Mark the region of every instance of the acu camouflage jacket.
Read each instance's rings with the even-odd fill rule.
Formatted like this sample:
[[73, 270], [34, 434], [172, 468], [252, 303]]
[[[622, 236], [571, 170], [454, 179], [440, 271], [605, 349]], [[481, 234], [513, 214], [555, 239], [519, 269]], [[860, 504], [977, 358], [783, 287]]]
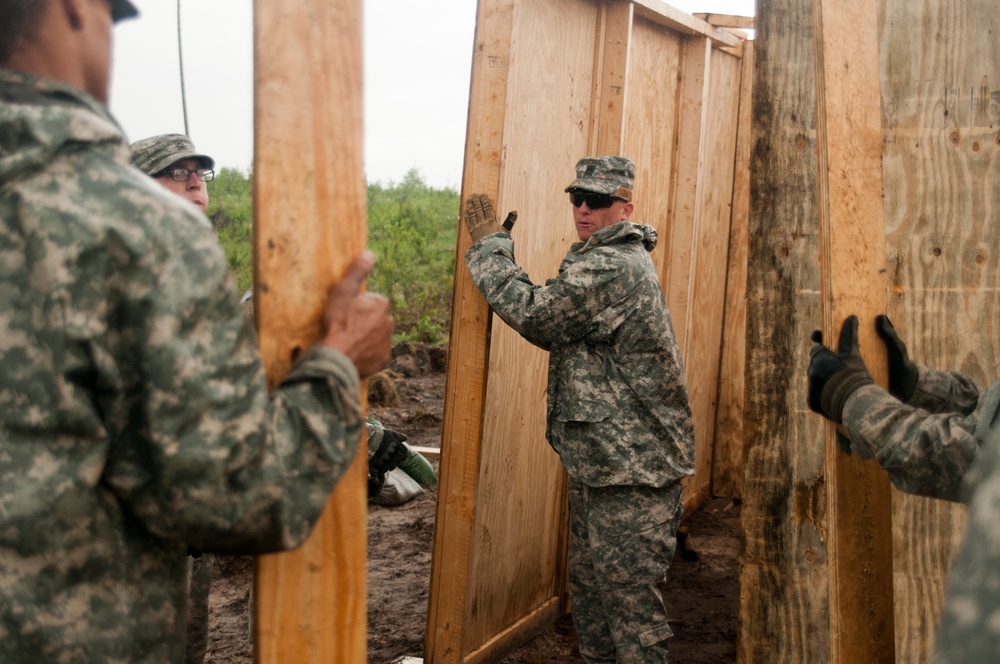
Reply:
[[599, 230], [586, 242], [574, 243], [561, 264], [558, 275], [543, 286], [535, 285], [513, 260], [513, 242], [508, 232], [489, 235], [471, 247], [465, 257], [475, 283], [497, 314], [527, 340], [549, 351], [547, 437], [572, 479], [590, 486], [635, 485], [663, 486], [693, 473], [694, 451], [693, 425], [680, 354], [660, 284], [648, 253], [656, 244], [656, 230], [649, 226], [623, 222]]
[[356, 369], [342, 354], [321, 347], [308, 350], [270, 398], [254, 335], [244, 332], [237, 288], [209, 223], [199, 212], [129, 165], [129, 148], [119, 128], [97, 101], [63, 84], [0, 69], [0, 662], [172, 663], [182, 659], [187, 550], [256, 553], [296, 547], [307, 537], [337, 480], [354, 456], [362, 425]]
[[996, 416], [1000, 402], [1000, 380], [982, 393], [971, 379], [959, 373], [939, 371], [920, 366], [917, 387], [908, 403], [902, 403], [879, 386], [873, 385], [862, 387], [849, 397], [844, 407], [843, 421], [852, 441], [852, 449], [862, 458], [876, 458], [897, 488], [908, 493], [963, 502], [968, 498], [967, 485], [963, 480], [978, 455]]

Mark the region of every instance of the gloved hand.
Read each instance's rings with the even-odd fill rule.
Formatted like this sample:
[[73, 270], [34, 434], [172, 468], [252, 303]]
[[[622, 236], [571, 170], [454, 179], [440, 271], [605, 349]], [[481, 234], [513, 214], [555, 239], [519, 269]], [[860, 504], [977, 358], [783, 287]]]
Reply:
[[516, 211], [509, 213], [503, 225], [499, 224], [493, 207], [488, 197], [483, 194], [472, 194], [466, 202], [465, 223], [474, 243], [488, 235], [511, 230], [517, 217]]
[[386, 473], [397, 467], [409, 455], [409, 448], [405, 445], [406, 435], [392, 430], [383, 428], [379, 425], [369, 427], [368, 492], [369, 497], [377, 495], [384, 485]]
[[808, 405], [812, 410], [837, 423], [841, 423], [844, 405], [848, 397], [862, 386], [875, 383], [861, 356], [858, 345], [858, 318], [853, 315], [846, 319], [841, 330], [838, 351], [834, 352], [822, 344], [822, 335], [818, 330], [813, 333], [812, 338], [817, 344], [811, 350], [808, 371]]
[[915, 391], [919, 375], [919, 371], [916, 364], [909, 358], [906, 346], [898, 336], [890, 319], [885, 315], [877, 315], [876, 320], [876, 330], [886, 346], [888, 357], [888, 382], [889, 392], [904, 403], [909, 401]]

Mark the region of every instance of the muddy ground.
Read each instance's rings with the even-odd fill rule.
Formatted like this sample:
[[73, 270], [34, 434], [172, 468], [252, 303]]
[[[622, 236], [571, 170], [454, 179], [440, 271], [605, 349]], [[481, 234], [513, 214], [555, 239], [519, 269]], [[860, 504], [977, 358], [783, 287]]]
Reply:
[[[736, 661], [738, 527], [740, 505], [730, 499], [714, 498], [685, 522], [686, 542], [671, 565], [666, 603], [675, 635], [669, 645], [671, 661], [686, 664], [727, 664]], [[431, 491], [398, 508], [370, 506], [368, 526], [368, 663], [390, 664], [404, 657], [423, 657], [436, 493]], [[388, 372], [370, 384], [371, 413], [388, 427], [407, 433], [411, 446], [439, 447], [445, 378], [445, 354], [441, 349], [408, 344], [397, 346]], [[210, 641], [206, 664], [253, 664], [247, 614], [252, 568], [251, 559], [218, 557], [211, 599]], [[581, 663], [570, 618], [566, 616], [534, 640], [505, 657], [504, 664], [538, 664]]]

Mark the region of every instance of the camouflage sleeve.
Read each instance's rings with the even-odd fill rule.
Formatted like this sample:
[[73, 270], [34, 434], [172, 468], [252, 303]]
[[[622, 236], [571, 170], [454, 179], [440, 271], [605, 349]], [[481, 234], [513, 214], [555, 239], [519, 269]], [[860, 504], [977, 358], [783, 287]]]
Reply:
[[543, 286], [535, 285], [513, 259], [513, 243], [508, 233], [490, 235], [472, 246], [466, 254], [466, 260], [473, 280], [493, 309], [505, 322], [530, 341], [544, 347], [554, 343], [569, 343], [586, 336], [601, 338], [610, 336], [627, 313], [629, 297], [637, 288], [636, 275], [629, 269], [624, 253], [613, 248], [604, 248], [592, 251], [563, 269], [557, 278], [551, 279]]
[[932, 413], [900, 402], [878, 386], [870, 385], [861, 388], [848, 398], [842, 418], [853, 444], [852, 449], [862, 458], [876, 457], [897, 488], [908, 493], [957, 501], [965, 500], [963, 478], [978, 454], [980, 444], [976, 434], [978, 422], [978, 410], [971, 414], [955, 413]]
[[948, 412], [964, 414], [972, 413], [976, 407], [980, 396], [980, 390], [971, 379], [957, 372], [946, 372], [918, 366], [918, 381], [913, 395], [907, 403], [912, 406], [934, 413], [943, 413]]
[[1000, 511], [997, 506], [1000, 502], [1000, 428], [994, 427], [986, 438], [980, 458], [970, 471], [967, 481], [972, 488], [968, 521], [963, 538], [949, 571], [945, 601], [941, 613], [934, 662], [941, 664], [959, 664], [1000, 661], [1000, 624], [997, 620], [997, 609], [1000, 605]]
[[175, 219], [177, 243], [161, 238], [161, 246], [130, 264], [131, 273], [119, 276], [126, 294], [115, 314], [123, 328], [113, 354], [132, 365], [122, 375], [135, 377], [133, 384], [122, 385], [121, 417], [112, 422], [112, 448], [103, 480], [151, 533], [163, 538], [182, 541], [202, 551], [256, 553], [292, 548], [304, 541], [328, 500], [330, 491], [353, 459], [364, 424], [359, 399], [359, 377], [352, 363], [338, 351], [318, 346], [304, 352], [272, 395], [268, 395], [255, 335], [244, 325], [239, 296], [217, 241], [209, 229], [202, 231]]

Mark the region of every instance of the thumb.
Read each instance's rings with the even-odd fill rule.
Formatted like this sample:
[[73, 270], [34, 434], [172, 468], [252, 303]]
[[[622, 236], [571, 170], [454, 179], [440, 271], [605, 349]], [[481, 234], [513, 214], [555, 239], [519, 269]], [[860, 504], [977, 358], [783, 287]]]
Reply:
[[838, 352], [842, 354], [849, 354], [858, 350], [858, 318], [854, 315], [850, 315], [845, 321], [841, 329], [838, 348]]
[[876, 330], [885, 343], [892, 342], [894, 343], [898, 341], [898, 336], [890, 319], [885, 314], [881, 314], [876, 317]]
[[348, 266], [341, 281], [334, 287], [340, 296], [347, 297], [352, 297], [357, 295], [360, 290], [361, 285], [371, 271], [375, 261], [374, 253], [366, 249], [359, 254]]

